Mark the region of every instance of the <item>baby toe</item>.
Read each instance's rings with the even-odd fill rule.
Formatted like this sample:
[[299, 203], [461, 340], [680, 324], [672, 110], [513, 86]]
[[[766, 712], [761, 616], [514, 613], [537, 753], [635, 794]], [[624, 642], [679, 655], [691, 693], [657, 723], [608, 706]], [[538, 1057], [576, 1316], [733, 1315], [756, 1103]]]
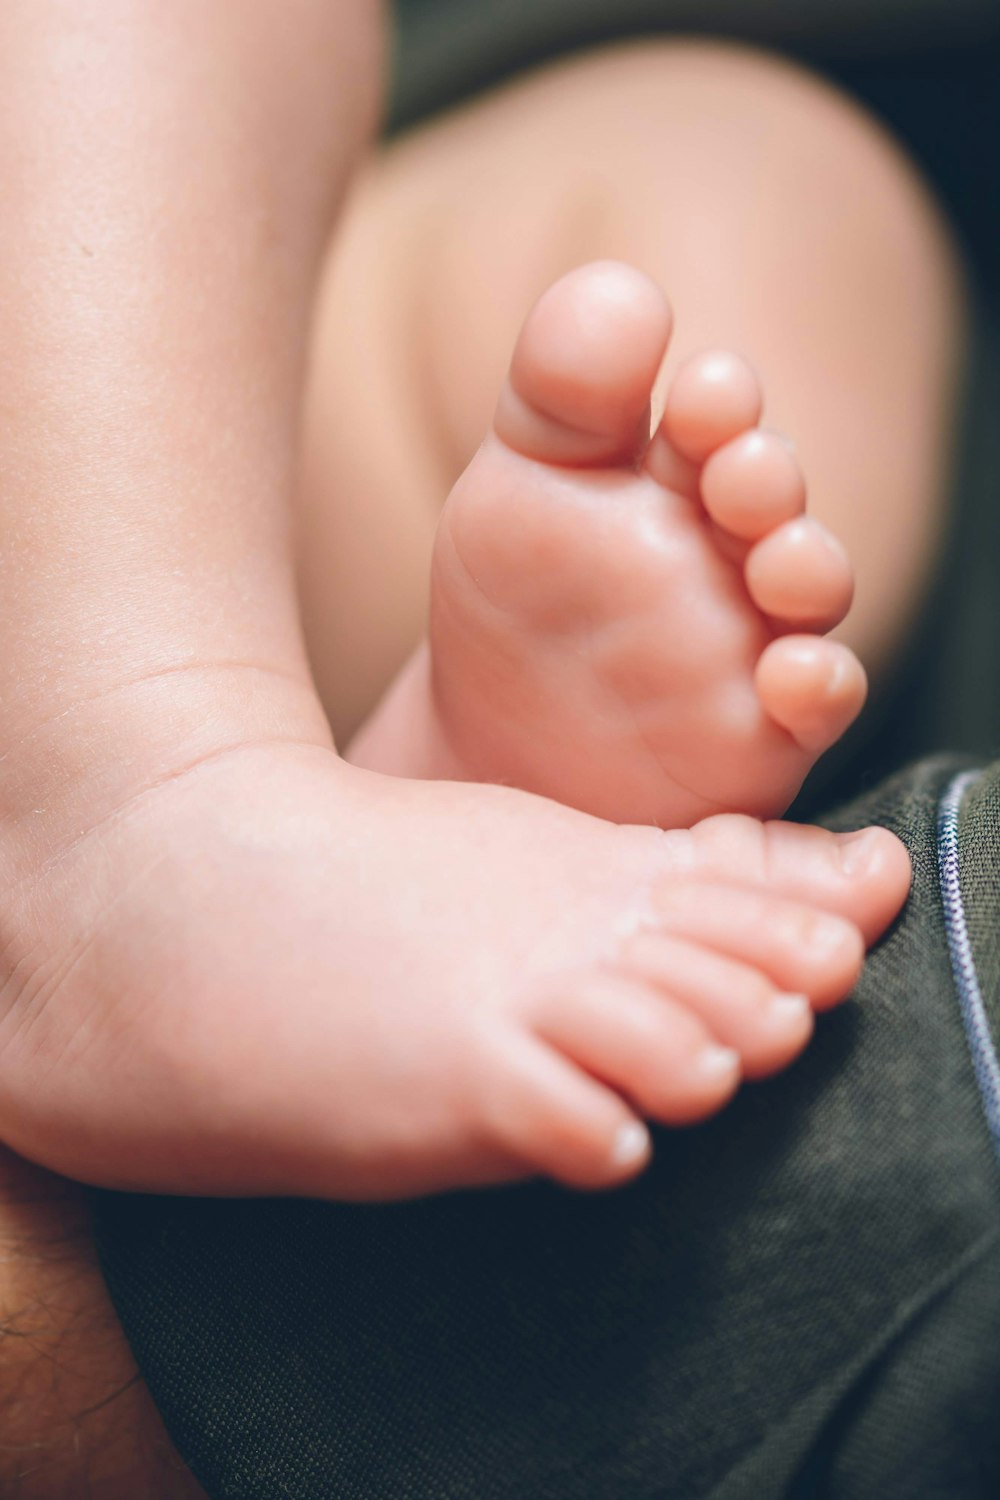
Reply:
[[711, 886], [697, 884], [669, 884], [657, 894], [656, 918], [659, 930], [715, 951], [762, 971], [782, 993], [807, 995], [815, 1009], [827, 1008], [845, 997], [856, 982], [863, 961], [864, 945], [858, 928], [844, 918], [791, 899], [776, 896], [765, 890], [723, 885]]
[[867, 694], [867, 677], [857, 657], [844, 645], [812, 635], [788, 635], [771, 642], [760, 655], [755, 672], [755, 685], [763, 710], [810, 754], [819, 754], [839, 739], [861, 710]]
[[509, 376], [497, 408], [494, 425], [501, 440], [528, 457], [555, 464], [603, 465], [632, 459], [648, 437], [648, 411], [652, 387], [669, 339], [672, 322], [671, 310], [661, 290], [645, 274], [621, 262], [603, 261], [576, 268], [549, 288], [529, 313], [512, 356]]
[[711, 453], [703, 468], [700, 481], [702, 501], [709, 515], [725, 532], [744, 540], [755, 541], [803, 512], [807, 487], [797, 460], [784, 440], [774, 433], [752, 428]]
[[740, 1056], [729, 1047], [722, 1047], [702, 1018], [659, 987], [614, 972], [591, 975], [543, 1006], [535, 1022], [538, 1033], [581, 1067], [623, 1094], [645, 1115], [667, 1125], [687, 1125], [703, 1119], [721, 1109], [740, 1083]]
[[507, 1156], [530, 1171], [544, 1174], [571, 1187], [597, 1189], [617, 1185], [641, 1171], [649, 1159], [650, 1143], [647, 1130], [620, 1094], [584, 1072], [562, 1052], [539, 1037], [514, 1031], [490, 1038], [488, 1063], [477, 1083], [477, 1108], [485, 1149]]
[[806, 1045], [814, 1030], [813, 1012], [807, 996], [782, 992], [759, 970], [709, 949], [658, 932], [637, 932], [624, 946], [620, 959], [624, 968], [661, 987], [701, 1020], [719, 1042], [739, 1054], [744, 1078], [761, 1079], [788, 1065]]
[[853, 573], [846, 549], [826, 528], [810, 517], [801, 516], [780, 526], [751, 548], [744, 565], [744, 576], [748, 592], [759, 609], [777, 620], [801, 629], [824, 631], [831, 629], [846, 616], [853, 598]]
[[686, 361], [677, 372], [668, 392], [661, 426], [669, 441], [685, 459], [699, 464], [718, 448], [757, 423], [762, 409], [762, 395], [756, 375], [740, 356], [726, 351], [711, 351], [699, 354]]
[[869, 944], [874, 941], [897, 915], [908, 894], [912, 877], [909, 856], [902, 842], [886, 828], [872, 827], [849, 833], [836, 833], [824, 828], [778, 820], [762, 822], [748, 816], [726, 813], [706, 818], [689, 830], [675, 831], [666, 836], [678, 845], [678, 862], [689, 878], [723, 882], [734, 879], [839, 914], [858, 927]]

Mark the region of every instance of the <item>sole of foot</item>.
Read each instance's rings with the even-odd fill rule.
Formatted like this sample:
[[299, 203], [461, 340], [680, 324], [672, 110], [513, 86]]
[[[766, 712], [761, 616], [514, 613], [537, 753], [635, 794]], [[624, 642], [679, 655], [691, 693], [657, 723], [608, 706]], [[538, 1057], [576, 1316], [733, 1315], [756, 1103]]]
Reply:
[[414, 659], [402, 690], [411, 706], [421, 694], [429, 700], [428, 762], [436, 774], [517, 785], [614, 821], [679, 827], [722, 809], [771, 817], [785, 810], [817, 756], [839, 738], [865, 701], [865, 673], [849, 649], [823, 637], [847, 613], [853, 590], [850, 563], [837, 539], [805, 514], [805, 482], [787, 439], [758, 427], [763, 397], [752, 370], [737, 354], [715, 351], [693, 357], [674, 376], [658, 428], [649, 438], [651, 391], [669, 341], [672, 311], [657, 285], [628, 265], [605, 261], [571, 271], [542, 297], [523, 326], [490, 435], [452, 492], [442, 515], [434, 556], [429, 647]]

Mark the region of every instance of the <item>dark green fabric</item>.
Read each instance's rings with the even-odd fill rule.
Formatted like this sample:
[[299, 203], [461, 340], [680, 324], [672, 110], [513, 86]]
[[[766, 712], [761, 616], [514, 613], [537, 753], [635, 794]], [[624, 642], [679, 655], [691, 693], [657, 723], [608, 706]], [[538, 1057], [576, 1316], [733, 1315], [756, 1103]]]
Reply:
[[[931, 761], [836, 818], [844, 828], [877, 819], [905, 835], [915, 862], [915, 887], [906, 918], [872, 956], [854, 1003], [823, 1020], [813, 1047], [785, 1077], [746, 1091], [721, 1119], [696, 1131], [659, 1133], [654, 1166], [627, 1191], [587, 1198], [541, 1184], [390, 1206], [222, 1202], [97, 1195], [94, 1210], [107, 1279], [143, 1371], [180, 1449], [213, 1497], [378, 1500], [768, 1500], [773, 1497], [986, 1497], [1000, 1493], [995, 1414], [1000, 1393], [1000, 1176], [974, 1081], [945, 942], [936, 865], [935, 810], [954, 764]], [[967, 813], [966, 892], [987, 933], [998, 923], [1000, 767]], [[1000, 983], [1000, 952], [983, 940], [984, 982], [996, 1020]]]
[[1000, 974], [1000, 861], [992, 831], [1000, 822], [1000, 797], [994, 782], [987, 780], [974, 786], [964, 800], [959, 826], [961, 840], [967, 852], [967, 867], [975, 872], [975, 880], [968, 883], [964, 892], [971, 941], [977, 969], [987, 975]]

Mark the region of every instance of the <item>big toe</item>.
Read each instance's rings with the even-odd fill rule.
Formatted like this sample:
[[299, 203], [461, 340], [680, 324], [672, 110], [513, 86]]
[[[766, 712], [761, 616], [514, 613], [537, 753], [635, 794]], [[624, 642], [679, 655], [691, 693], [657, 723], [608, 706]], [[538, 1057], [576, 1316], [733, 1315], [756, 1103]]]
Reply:
[[911, 881], [910, 859], [904, 845], [887, 829], [877, 826], [850, 833], [834, 833], [824, 828], [779, 821], [762, 822], [742, 815], [722, 814], [705, 819], [690, 830], [675, 830], [665, 836], [674, 844], [678, 871], [705, 880], [747, 884], [837, 914], [858, 927], [868, 944], [876, 940], [897, 915], [907, 897]]
[[672, 323], [671, 310], [663, 293], [645, 274], [624, 263], [601, 260], [572, 270], [546, 291], [527, 317], [513, 354], [509, 375], [498, 404], [495, 425], [498, 436], [517, 451], [544, 462], [574, 465], [605, 465], [632, 460], [647, 442], [650, 393], [669, 340]]

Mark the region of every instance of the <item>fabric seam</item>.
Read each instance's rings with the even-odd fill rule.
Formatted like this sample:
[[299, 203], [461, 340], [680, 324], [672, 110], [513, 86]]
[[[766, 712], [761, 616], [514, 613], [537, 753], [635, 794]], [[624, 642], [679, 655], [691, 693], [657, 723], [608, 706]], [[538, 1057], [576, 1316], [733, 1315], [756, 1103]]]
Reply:
[[937, 821], [937, 850], [942, 905], [951, 966], [967, 1041], [984, 1114], [996, 1157], [1000, 1160], [1000, 1065], [993, 1039], [976, 967], [961, 887], [960, 864], [959, 816], [964, 795], [983, 775], [981, 769], [961, 772], [949, 784], [939, 802]]

